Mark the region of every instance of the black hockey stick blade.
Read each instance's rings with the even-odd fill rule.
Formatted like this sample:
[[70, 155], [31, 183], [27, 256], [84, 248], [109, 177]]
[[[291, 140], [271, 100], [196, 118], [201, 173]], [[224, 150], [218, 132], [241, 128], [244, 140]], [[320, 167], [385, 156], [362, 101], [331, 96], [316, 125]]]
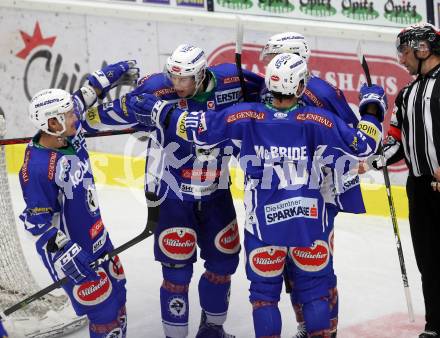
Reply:
[[359, 59], [361, 65], [365, 74], [368, 87], [369, 86], [373, 85], [372, 84], [369, 68], [368, 64], [366, 60], [365, 56], [362, 51], [361, 41], [358, 42], [357, 51], [357, 55]]
[[[89, 138], [99, 137], [104, 136], [111, 136], [115, 135], [132, 134], [138, 131], [137, 130], [132, 128], [128, 128], [128, 129], [117, 130], [101, 131], [94, 133], [84, 133], [84, 137]], [[23, 138], [1, 139], [0, 140], [0, 146], [3, 145], [22, 144], [27, 143], [31, 141], [32, 137], [23, 137]]]
[[[91, 266], [96, 267], [102, 264], [117, 255], [154, 234], [155, 228], [156, 228], [159, 215], [159, 206], [152, 207], [148, 207], [148, 218], [146, 227], [140, 234], [129, 241], [123, 244], [109, 253], [91, 263]], [[17, 303], [0, 313], [0, 319], [4, 319], [7, 316], [26, 306], [41, 297], [59, 288], [70, 279], [66, 276], [43, 289]]]

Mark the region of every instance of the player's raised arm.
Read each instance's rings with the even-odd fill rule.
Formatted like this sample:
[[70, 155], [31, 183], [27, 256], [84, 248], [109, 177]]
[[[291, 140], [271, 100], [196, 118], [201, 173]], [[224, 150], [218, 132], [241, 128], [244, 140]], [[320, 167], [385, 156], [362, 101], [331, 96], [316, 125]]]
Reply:
[[129, 111], [125, 103], [129, 94], [123, 96], [111, 102], [106, 102], [91, 108], [95, 103], [97, 98], [103, 99], [111, 89], [119, 85], [135, 85], [139, 77], [139, 69], [133, 59], [128, 61], [121, 61], [107, 66], [88, 75], [86, 85], [73, 94], [77, 104], [81, 106], [86, 113], [80, 116], [82, 123], [82, 127], [89, 132], [95, 132], [99, 130], [114, 129], [120, 127], [131, 127], [137, 123], [136, 119]]

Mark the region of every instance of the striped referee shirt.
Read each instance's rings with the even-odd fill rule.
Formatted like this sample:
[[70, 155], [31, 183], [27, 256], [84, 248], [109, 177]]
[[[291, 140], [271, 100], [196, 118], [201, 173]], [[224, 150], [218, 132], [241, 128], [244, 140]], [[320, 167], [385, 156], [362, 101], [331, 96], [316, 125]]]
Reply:
[[440, 154], [440, 63], [425, 75], [419, 75], [418, 78], [406, 87], [402, 89], [397, 97], [388, 135], [397, 142], [392, 148], [390, 144], [384, 147], [388, 165], [396, 162], [404, 157], [411, 173], [415, 176], [427, 175], [432, 176], [437, 168], [439, 168]]

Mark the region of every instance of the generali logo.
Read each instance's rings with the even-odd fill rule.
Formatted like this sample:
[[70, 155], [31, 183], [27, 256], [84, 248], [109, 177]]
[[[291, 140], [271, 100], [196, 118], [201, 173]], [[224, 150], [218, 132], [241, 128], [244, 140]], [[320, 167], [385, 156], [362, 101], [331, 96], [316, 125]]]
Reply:
[[[72, 92], [78, 88], [84, 83], [89, 72], [81, 70], [87, 66], [81, 66], [79, 62], [71, 61], [65, 62], [66, 58], [62, 50], [57, 51], [56, 44], [58, 37], [50, 32], [44, 31], [37, 20], [31, 34], [25, 31], [19, 31], [24, 44], [23, 48], [14, 55], [25, 62], [23, 78], [23, 83], [24, 93], [29, 101], [34, 93], [42, 88], [57, 88]], [[119, 98], [120, 88], [117, 88], [115, 95]], [[107, 62], [103, 60], [101, 68], [107, 66]], [[48, 80], [46, 84], [40, 83], [47, 78]]]
[[[330, 52], [317, 50], [313, 50], [309, 62], [309, 68], [313, 74], [318, 76], [327, 81], [334, 86], [342, 90], [348, 102], [354, 111], [357, 113], [359, 100], [359, 90], [362, 84], [366, 82], [365, 75], [361, 67], [357, 55], [349, 53]], [[384, 123], [384, 135], [387, 133], [395, 99], [400, 89], [413, 79], [407, 72], [405, 68], [398, 64], [397, 60], [391, 57], [374, 55], [365, 55], [370, 68], [372, 82], [382, 86], [385, 90], [388, 97], [389, 106]], [[264, 74], [265, 67], [258, 57], [263, 46], [256, 44], [244, 44], [242, 54], [242, 67], [257, 73]], [[235, 49], [235, 43], [229, 43], [220, 46], [213, 51], [208, 57], [208, 64], [213, 65], [226, 62], [234, 63]], [[406, 171], [406, 165], [402, 161], [390, 167], [390, 171], [397, 172]]]

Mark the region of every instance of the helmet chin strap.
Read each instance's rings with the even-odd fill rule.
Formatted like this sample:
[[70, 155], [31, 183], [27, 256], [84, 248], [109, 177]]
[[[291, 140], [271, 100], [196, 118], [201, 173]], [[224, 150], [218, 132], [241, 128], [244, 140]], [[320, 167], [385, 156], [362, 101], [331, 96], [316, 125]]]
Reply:
[[427, 59], [433, 55], [434, 54], [430, 51], [429, 55], [427, 57], [423, 58], [418, 57], [417, 54], [417, 50], [413, 50], [415, 58], [419, 61], [417, 70], [417, 74], [421, 75], [422, 63], [422, 62], [427, 60]]
[[55, 116], [56, 119], [62, 126], [63, 127], [61, 131], [53, 132], [49, 130], [49, 126], [46, 130], [44, 130], [46, 133], [56, 137], [64, 139], [65, 138], [61, 135], [66, 131], [65, 119], [60, 117], [61, 116]]
[[206, 78], [207, 80], [207, 74], [206, 69], [203, 77], [196, 86], [193, 94], [188, 97], [187, 98], [187, 99], [191, 99], [195, 96], [197, 95], [203, 84], [205, 80]]

